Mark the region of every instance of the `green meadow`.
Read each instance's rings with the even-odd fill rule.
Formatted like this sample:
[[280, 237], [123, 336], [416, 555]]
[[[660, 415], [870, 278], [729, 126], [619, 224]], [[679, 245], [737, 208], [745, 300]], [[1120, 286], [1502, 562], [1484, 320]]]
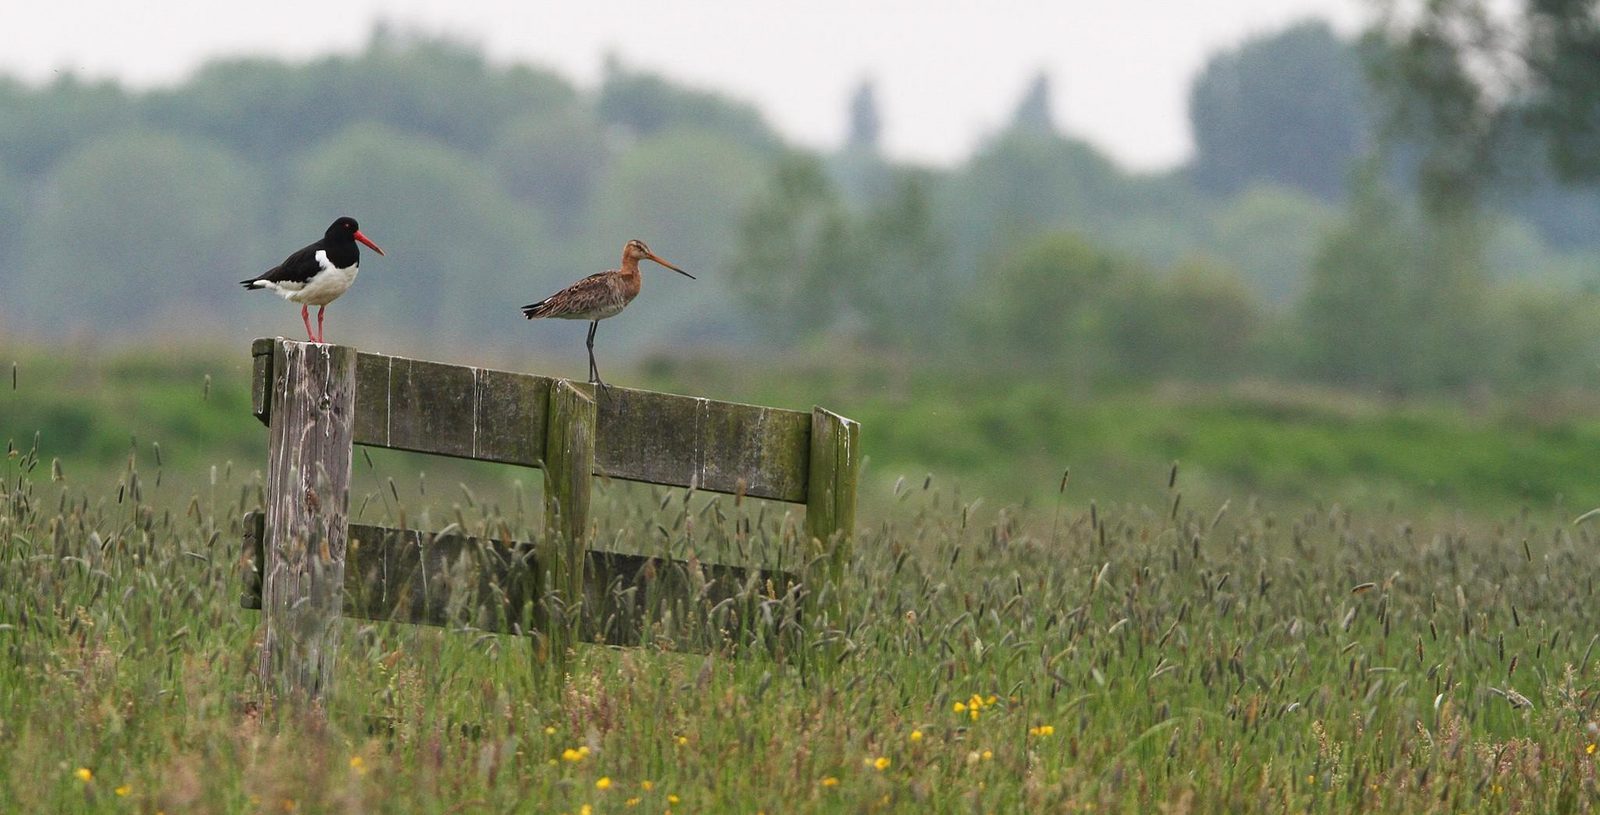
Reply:
[[[0, 799], [10, 811], [106, 812], [1113, 812], [1586, 811], [1595, 803], [1596, 750], [1593, 531], [1573, 518], [1588, 506], [1583, 465], [1600, 447], [1600, 428], [1552, 409], [1398, 406], [1345, 395], [1256, 386], [1114, 392], [1094, 398], [1055, 394], [1046, 385], [944, 384], [935, 376], [847, 366], [802, 388], [804, 359], [760, 372], [730, 360], [651, 360], [634, 373], [652, 386], [802, 408], [812, 398], [862, 421], [870, 460], [854, 560], [828, 606], [777, 637], [757, 626], [724, 626], [705, 608], [709, 653], [681, 651], [666, 637], [643, 649], [580, 646], [555, 678], [518, 636], [347, 620], [327, 720], [310, 721], [262, 707], [255, 665], [259, 613], [241, 608], [241, 515], [259, 504], [265, 431], [249, 417], [245, 367], [229, 357], [76, 355], [21, 354], [0, 403], [11, 450], [0, 469], [0, 739], [13, 747], [0, 772]], [[366, 521], [540, 536], [537, 472], [358, 451], [352, 513]], [[794, 516], [781, 506], [686, 491], [602, 483], [596, 506], [599, 545], [713, 561], [794, 552]]]

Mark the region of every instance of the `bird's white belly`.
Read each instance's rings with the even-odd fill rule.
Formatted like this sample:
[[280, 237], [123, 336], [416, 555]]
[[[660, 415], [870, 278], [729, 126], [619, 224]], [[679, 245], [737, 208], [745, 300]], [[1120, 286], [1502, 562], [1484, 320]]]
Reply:
[[327, 305], [347, 291], [356, 279], [359, 269], [358, 263], [346, 268], [335, 267], [328, 262], [324, 253], [318, 252], [317, 259], [321, 262], [322, 270], [303, 285], [293, 288], [294, 284], [280, 284], [277, 288], [278, 292], [288, 300], [308, 305], [323, 306]]

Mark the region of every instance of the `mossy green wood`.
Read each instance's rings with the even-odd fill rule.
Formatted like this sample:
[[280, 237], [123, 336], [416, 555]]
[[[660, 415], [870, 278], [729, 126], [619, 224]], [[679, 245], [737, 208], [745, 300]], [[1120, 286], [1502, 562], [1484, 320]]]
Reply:
[[[612, 386], [597, 403], [595, 473], [613, 478], [797, 503], [807, 502], [811, 417], [801, 412]], [[551, 389], [564, 379], [359, 352], [357, 360], [357, 411], [354, 433], [355, 444], [538, 467], [543, 465]], [[252, 412], [265, 423], [271, 417], [267, 390], [272, 377], [270, 349], [274, 340], [257, 340], [254, 347], [255, 381]]]
[[352, 454], [352, 425], [355, 408], [355, 350], [347, 347], [278, 340], [273, 348], [271, 369], [269, 450], [261, 583], [264, 630], [260, 654], [260, 675], [268, 690], [294, 703], [307, 702], [318, 708], [333, 679], [343, 598], [349, 483]]
[[[529, 613], [539, 597], [535, 578], [545, 566], [534, 543], [469, 537], [456, 532], [432, 533], [350, 523], [345, 571], [343, 616], [408, 624], [472, 628], [508, 634], [530, 634], [536, 621]], [[665, 634], [677, 648], [715, 648], [723, 630], [761, 625], [780, 628], [786, 614], [797, 614], [799, 575], [790, 572], [588, 550], [585, 554], [582, 641], [633, 646]], [[260, 610], [263, 512], [253, 510], [242, 519], [244, 585], [241, 606]], [[711, 619], [711, 609], [728, 609], [730, 619]], [[775, 599], [776, 608], [761, 609]]]
[[550, 390], [543, 466], [545, 473], [545, 547], [542, 553], [540, 577], [544, 590], [541, 605], [548, 624], [544, 628], [551, 637], [549, 654], [559, 661], [563, 659], [565, 650], [575, 643], [581, 618], [591, 496], [590, 487], [595, 470], [596, 406], [593, 396], [567, 380], [558, 380]]
[[845, 564], [849, 561], [855, 520], [857, 487], [860, 464], [860, 428], [858, 423], [816, 406], [811, 415], [806, 521], [808, 534], [813, 548], [809, 556], [814, 561], [826, 554], [827, 577], [836, 583], [842, 577]]

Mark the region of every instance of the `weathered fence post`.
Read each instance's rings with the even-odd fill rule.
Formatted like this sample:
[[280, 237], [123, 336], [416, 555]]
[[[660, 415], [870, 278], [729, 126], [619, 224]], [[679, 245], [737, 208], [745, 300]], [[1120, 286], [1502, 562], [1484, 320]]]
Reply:
[[354, 348], [279, 340], [273, 344], [270, 391], [266, 403], [254, 406], [269, 417], [269, 439], [262, 597], [265, 630], [260, 659], [260, 674], [267, 691], [320, 706], [332, 683], [343, 599], [357, 352]]
[[837, 586], [850, 559], [851, 543], [855, 520], [857, 481], [860, 463], [859, 424], [819, 407], [812, 410], [806, 510], [807, 531], [813, 547], [807, 554], [813, 559], [832, 550], [826, 565], [826, 578]]
[[562, 665], [567, 651], [575, 644], [583, 613], [584, 573], [587, 551], [591, 483], [594, 472], [597, 411], [594, 398], [566, 380], [557, 380], [550, 389], [544, 456], [546, 553], [548, 582], [542, 582], [546, 590], [543, 602], [545, 614], [558, 609], [562, 615], [545, 627], [550, 639], [544, 657]]

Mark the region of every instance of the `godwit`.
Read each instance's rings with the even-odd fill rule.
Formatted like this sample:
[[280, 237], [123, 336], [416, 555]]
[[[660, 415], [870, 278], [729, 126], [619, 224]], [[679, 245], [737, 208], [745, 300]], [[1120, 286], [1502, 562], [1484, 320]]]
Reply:
[[641, 291], [640, 259], [648, 259], [693, 279], [693, 275], [654, 254], [641, 240], [628, 241], [623, 250], [621, 268], [588, 276], [544, 300], [521, 308], [528, 319], [546, 318], [579, 319], [590, 321], [586, 344], [589, 356], [589, 382], [608, 387], [600, 378], [594, 356], [594, 339], [599, 321], [620, 313]]
[[[328, 227], [323, 238], [294, 252], [279, 265], [255, 278], [240, 282], [245, 289], [271, 289], [288, 300], [302, 304], [302, 317], [311, 342], [323, 342], [323, 319], [326, 306], [351, 287], [359, 271], [359, 241], [383, 256], [384, 251], [364, 235], [353, 218], [341, 216]], [[309, 305], [319, 306], [317, 332], [313, 336], [309, 320]]]

